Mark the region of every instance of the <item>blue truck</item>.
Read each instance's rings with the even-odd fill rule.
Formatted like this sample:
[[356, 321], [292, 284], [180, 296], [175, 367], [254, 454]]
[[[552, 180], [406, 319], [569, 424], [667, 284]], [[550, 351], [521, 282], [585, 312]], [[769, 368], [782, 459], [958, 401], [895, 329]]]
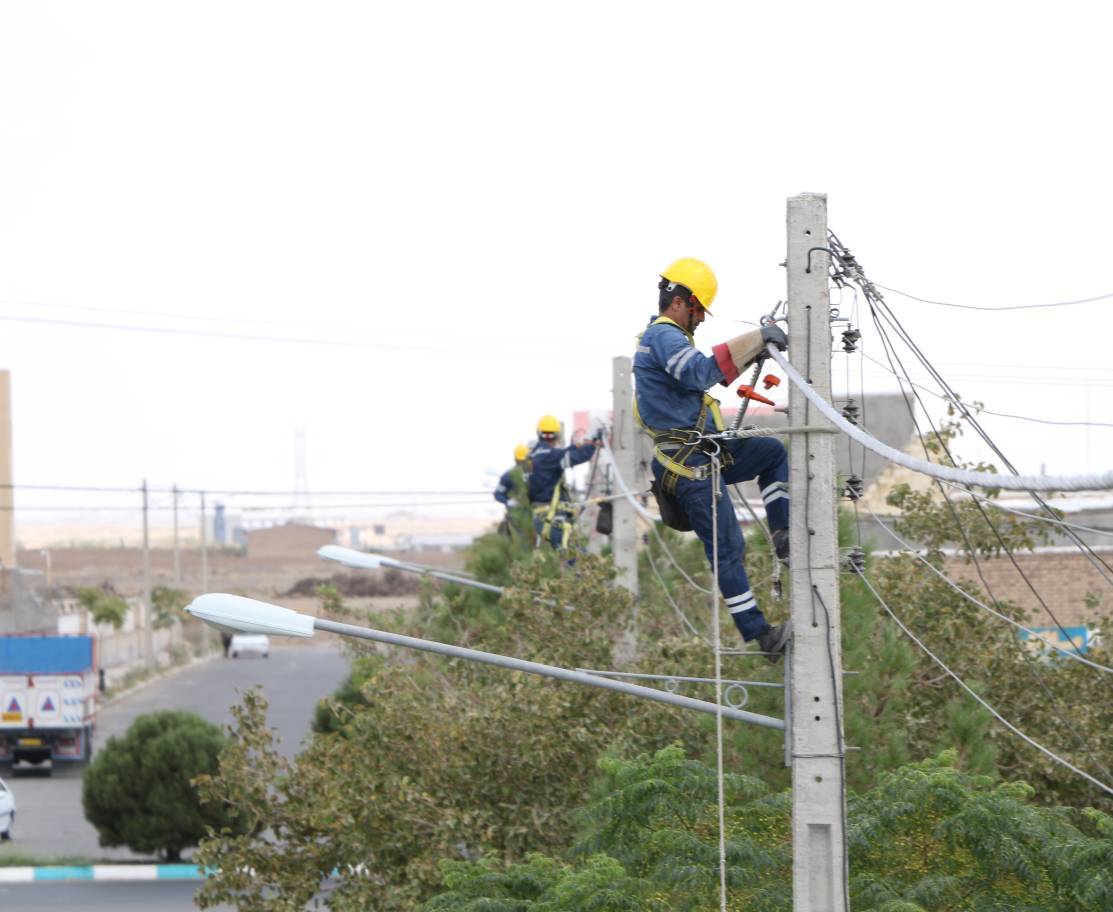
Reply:
[[87, 762], [91, 756], [97, 705], [97, 680], [95, 639], [90, 636], [49, 636], [28, 634], [0, 636], [0, 763], [26, 763], [38, 766], [60, 762]]

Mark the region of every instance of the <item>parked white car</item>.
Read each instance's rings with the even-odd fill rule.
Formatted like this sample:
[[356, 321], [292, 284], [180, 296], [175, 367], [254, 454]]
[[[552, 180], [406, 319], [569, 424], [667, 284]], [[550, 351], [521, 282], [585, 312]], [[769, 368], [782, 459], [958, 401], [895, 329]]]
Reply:
[[16, 809], [15, 797], [4, 781], [0, 778], [0, 839], [7, 840], [12, 839]]
[[234, 634], [229, 647], [229, 652], [233, 658], [238, 658], [242, 654], [254, 653], [266, 659], [269, 655], [269, 637], [264, 634]]

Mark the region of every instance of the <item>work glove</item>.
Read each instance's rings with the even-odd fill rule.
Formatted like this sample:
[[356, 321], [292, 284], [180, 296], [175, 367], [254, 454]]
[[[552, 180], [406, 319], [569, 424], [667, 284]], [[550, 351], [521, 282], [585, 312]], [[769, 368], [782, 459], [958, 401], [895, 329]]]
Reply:
[[767, 345], [772, 343], [776, 348], [782, 352], [786, 350], [788, 342], [787, 336], [783, 329], [774, 323], [761, 328], [761, 340]]
[[763, 353], [765, 344], [764, 337], [764, 330], [754, 330], [712, 347], [713, 355], [724, 376], [723, 384], [728, 385], [740, 376], [740, 372], [744, 369]]

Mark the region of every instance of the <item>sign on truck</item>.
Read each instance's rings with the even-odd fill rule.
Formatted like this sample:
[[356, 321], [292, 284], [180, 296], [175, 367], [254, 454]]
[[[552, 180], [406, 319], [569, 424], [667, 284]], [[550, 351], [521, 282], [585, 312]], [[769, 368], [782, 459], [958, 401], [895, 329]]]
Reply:
[[97, 693], [94, 639], [88, 636], [0, 635], [0, 763], [85, 762], [91, 757]]

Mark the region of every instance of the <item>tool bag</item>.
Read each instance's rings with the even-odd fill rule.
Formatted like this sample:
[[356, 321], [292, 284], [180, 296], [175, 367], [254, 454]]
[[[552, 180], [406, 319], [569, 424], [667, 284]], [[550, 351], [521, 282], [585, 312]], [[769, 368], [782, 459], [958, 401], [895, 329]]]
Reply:
[[687, 515], [674, 493], [665, 491], [655, 478], [651, 484], [651, 490], [657, 503], [662, 522], [668, 527], [680, 532], [689, 531], [693, 528]]

